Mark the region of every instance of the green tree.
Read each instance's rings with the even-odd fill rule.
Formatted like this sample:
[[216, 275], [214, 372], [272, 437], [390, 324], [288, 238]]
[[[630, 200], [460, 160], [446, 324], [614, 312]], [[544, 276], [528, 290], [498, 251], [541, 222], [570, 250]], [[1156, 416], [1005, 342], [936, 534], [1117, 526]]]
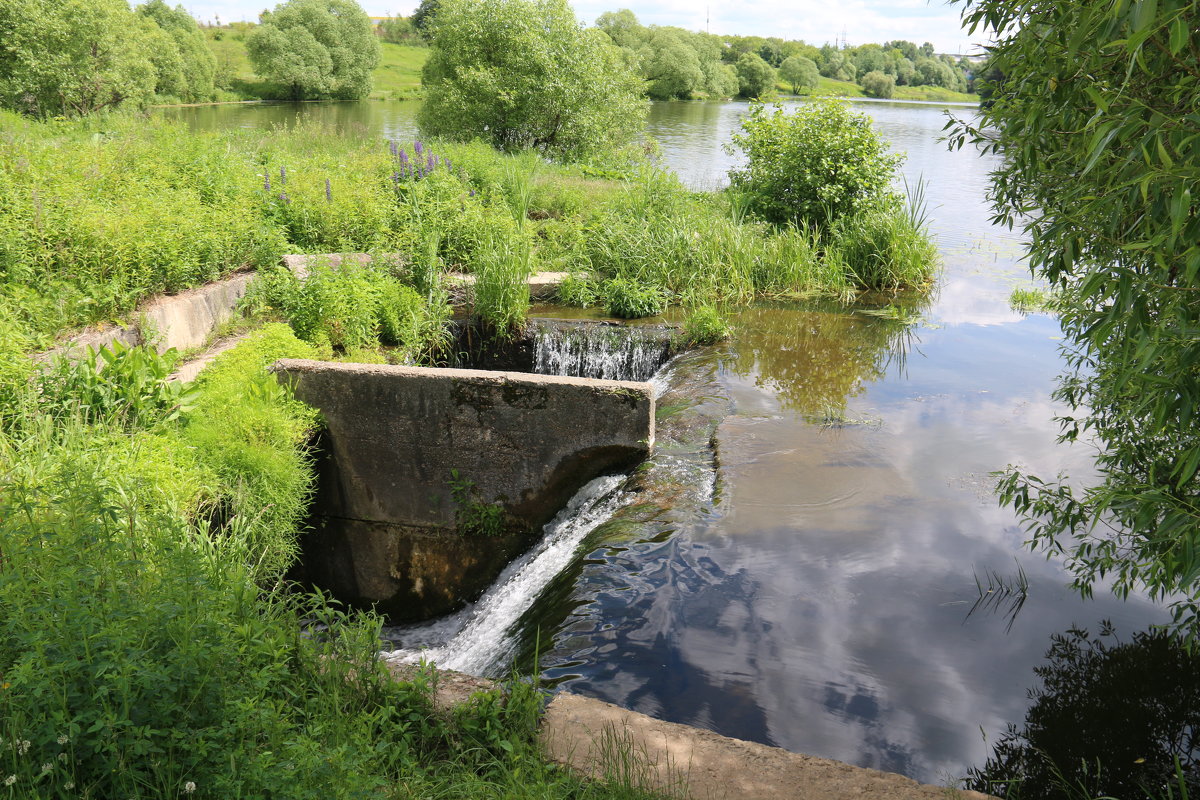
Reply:
[[157, 94], [174, 96], [186, 102], [197, 102], [212, 99], [214, 92], [214, 80], [216, 69], [216, 59], [196, 21], [181, 5], [173, 9], [162, 0], [150, 0], [136, 9], [140, 16], [153, 22], [169, 36], [174, 48], [163, 46], [156, 49], [150, 54], [158, 72], [156, 90]]
[[605, 12], [596, 19], [595, 26], [606, 33], [617, 46], [636, 49], [647, 39], [645, 29], [640, 23], [634, 13], [628, 9], [622, 9], [615, 12]]
[[414, 28], [425, 40], [431, 40], [433, 36], [434, 20], [440, 5], [439, 0], [422, 0], [410, 19]]
[[843, 52], [831, 48], [828, 52], [823, 51], [826, 55], [820, 69], [821, 75], [840, 81], [853, 81], [857, 74], [856, 66], [844, 56]]
[[860, 84], [864, 92], [871, 97], [887, 99], [893, 96], [895, 84], [895, 80], [892, 76], [879, 71], [870, 71], [861, 78]]
[[398, 44], [410, 44], [423, 45], [424, 41], [418, 33], [410, 17], [395, 16], [385, 19], [379, 26], [379, 36], [386, 42]]
[[732, 148], [743, 151], [746, 166], [729, 171], [731, 187], [749, 198], [751, 209], [764, 218], [775, 223], [810, 223], [825, 228], [847, 215], [859, 213], [896, 200], [890, 188], [895, 171], [903, 157], [889, 153], [886, 145], [874, 131], [867, 116], [851, 112], [843, 102], [820, 100], [804, 104], [789, 114], [777, 105], [772, 112], [764, 104], [753, 104], [749, 115], [742, 119], [742, 132], [734, 135]]
[[884, 71], [886, 67], [886, 61], [885, 52], [879, 44], [865, 44], [847, 52], [850, 59], [854, 64], [858, 75], [863, 75], [872, 71]]
[[780, 76], [783, 80], [791, 85], [795, 94], [816, 89], [819, 84], [820, 75], [816, 64], [809, 58], [802, 56], [790, 56], [783, 63], [780, 69]]
[[147, 28], [140, 26], [125, 0], [5, 0], [0, 3], [0, 105], [34, 115], [81, 115], [109, 108], [144, 105], [153, 94], [157, 72], [150, 59], [150, 42]]
[[744, 53], [738, 60], [735, 66], [739, 82], [739, 93], [742, 97], [757, 98], [769, 94], [774, 88], [776, 77], [775, 70], [756, 53]]
[[356, 100], [365, 98], [371, 92], [372, 80], [371, 73], [380, 60], [380, 49], [370, 19], [354, 0], [290, 0], [270, 12], [264, 12], [261, 22], [246, 39], [247, 52], [257, 73], [283, 87], [290, 99], [323, 99]]
[[439, 10], [432, 52], [422, 74], [427, 94], [418, 119], [428, 134], [461, 140], [482, 137], [501, 149], [534, 148], [564, 159], [583, 158], [622, 146], [641, 133], [646, 111], [641, 78], [627, 69], [619, 49], [598, 29], [583, 30], [565, 0], [444, 0]]
[[693, 92], [704, 90], [705, 76], [695, 50], [672, 31], [660, 30], [655, 33], [649, 43], [652, 55], [644, 61], [644, 74], [649, 82], [648, 93], [654, 99], [690, 98]]
[[1066, 370], [1054, 395], [1071, 409], [1061, 420], [1065, 440], [1086, 438], [1098, 447], [1094, 477], [1048, 479], [1011, 469], [1002, 482], [1001, 497], [1025, 517], [1033, 545], [1064, 559], [1085, 596], [1103, 578], [1119, 596], [1141, 587], [1173, 608], [1176, 625], [1194, 637], [1200, 630], [1200, 304], [1200, 161], [1195, 152], [1200, 136], [1200, 42], [1195, 35], [1196, 2], [1093, 3], [1086, 0], [970, 0], [963, 15], [970, 28], [1003, 32], [991, 49], [989, 67], [1003, 76], [977, 123], [958, 123], [955, 144], [973, 141], [1004, 156], [993, 176], [992, 194], [998, 222], [1026, 229], [1031, 269], [1061, 290]]

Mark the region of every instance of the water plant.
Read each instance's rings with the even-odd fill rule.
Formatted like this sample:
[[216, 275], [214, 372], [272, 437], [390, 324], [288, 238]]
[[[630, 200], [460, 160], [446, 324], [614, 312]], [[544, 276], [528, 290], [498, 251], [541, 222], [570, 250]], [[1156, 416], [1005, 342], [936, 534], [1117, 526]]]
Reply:
[[683, 335], [686, 342], [691, 345], [711, 345], [729, 338], [732, 332], [730, 327], [718, 309], [710, 305], [702, 305], [690, 311], [684, 322]]
[[1031, 288], [1017, 288], [1012, 291], [1009, 297], [1009, 305], [1013, 310], [1026, 313], [1053, 310], [1057, 299], [1054, 293], [1043, 288], [1033, 287]]
[[506, 532], [506, 515], [502, 505], [494, 502], [490, 503], [480, 501], [476, 495], [476, 486], [474, 482], [460, 473], [457, 469], [452, 469], [447, 482], [455, 508], [455, 518], [458, 531], [463, 535], [498, 536]]
[[627, 278], [617, 277], [605, 282], [600, 288], [608, 313], [619, 318], [633, 319], [657, 315], [665, 311], [667, 304], [667, 294], [657, 286], [642, 284]]

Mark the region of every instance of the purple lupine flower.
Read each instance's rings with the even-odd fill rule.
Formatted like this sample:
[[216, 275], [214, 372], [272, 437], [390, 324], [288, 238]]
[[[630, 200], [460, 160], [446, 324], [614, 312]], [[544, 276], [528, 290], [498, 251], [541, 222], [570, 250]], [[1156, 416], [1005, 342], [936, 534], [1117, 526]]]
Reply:
[[326, 198], [328, 202], [332, 202], [332, 196], [331, 185], [330, 181], [327, 177], [325, 180], [325, 192]]
[[474, 197], [476, 196], [476, 193], [474, 189], [469, 190], [469, 197], [473, 198]]
[[444, 158], [443, 163], [448, 171], [452, 170], [451, 160], [448, 158]]
[[399, 150], [399, 160], [402, 165], [408, 165], [408, 156], [406, 150]]
[[428, 171], [432, 172], [436, 167], [437, 163], [437, 159], [435, 155], [430, 154], [427, 159], [426, 163]]
[[282, 202], [286, 204], [290, 204], [290, 198], [286, 192], [281, 192], [279, 197]]
[[396, 140], [389, 140], [389, 149], [393, 158], [398, 157], [398, 146]]
[[415, 153], [419, 156], [423, 153], [423, 144], [418, 140], [414, 140], [414, 147]]
[[280, 170], [281, 185], [286, 185], [287, 175], [286, 170], [286, 166], [281, 165]]
[[398, 172], [393, 172], [391, 177], [393, 182], [394, 188], [398, 190], [400, 185], [400, 176]]
[[268, 193], [271, 191], [270, 175], [269, 171], [264, 173], [264, 191]]

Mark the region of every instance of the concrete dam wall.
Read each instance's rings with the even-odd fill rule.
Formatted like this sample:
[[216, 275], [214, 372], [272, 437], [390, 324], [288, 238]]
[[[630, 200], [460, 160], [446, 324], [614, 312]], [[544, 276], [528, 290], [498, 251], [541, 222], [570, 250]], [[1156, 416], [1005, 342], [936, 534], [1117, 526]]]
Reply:
[[[525, 550], [560, 507], [589, 479], [635, 465], [647, 456], [654, 437], [654, 396], [649, 384], [516, 373], [284, 360], [273, 367], [279, 379], [293, 384], [297, 397], [321, 410], [325, 422], [311, 532], [304, 537], [305, 580], [356, 606], [373, 607], [395, 621], [423, 619], [453, 611], [480, 595], [510, 559]], [[463, 529], [464, 513], [490, 506], [502, 524], [491, 534]]]

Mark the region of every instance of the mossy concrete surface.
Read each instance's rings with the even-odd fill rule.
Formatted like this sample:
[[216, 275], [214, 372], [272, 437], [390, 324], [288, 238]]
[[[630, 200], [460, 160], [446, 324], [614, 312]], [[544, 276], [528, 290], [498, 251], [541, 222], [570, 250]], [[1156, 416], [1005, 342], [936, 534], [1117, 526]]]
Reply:
[[[373, 606], [396, 621], [426, 618], [450, 612], [480, 595], [508, 560], [530, 545], [538, 532], [583, 484], [595, 477], [632, 466], [647, 456], [654, 437], [654, 396], [649, 384], [502, 372], [286, 360], [273, 366], [280, 381], [293, 384], [298, 398], [319, 409], [324, 420], [312, 533], [305, 537], [304, 579], [357, 606]], [[493, 505], [503, 510], [503, 534], [495, 536], [461, 532], [460, 515], [468, 506]]]

